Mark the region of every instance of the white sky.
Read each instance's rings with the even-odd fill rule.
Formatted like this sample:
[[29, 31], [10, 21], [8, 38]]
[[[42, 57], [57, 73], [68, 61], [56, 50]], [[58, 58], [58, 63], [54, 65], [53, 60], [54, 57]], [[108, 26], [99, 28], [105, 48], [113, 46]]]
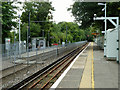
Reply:
[[69, 22], [73, 22], [74, 21], [74, 17], [72, 17], [72, 13], [67, 11], [68, 7], [69, 9], [71, 4], [72, 6], [74, 2], [73, 0], [49, 0], [52, 2], [52, 6], [56, 9], [55, 10], [53, 13], [53, 21], [58, 22], [56, 23], [63, 21]]

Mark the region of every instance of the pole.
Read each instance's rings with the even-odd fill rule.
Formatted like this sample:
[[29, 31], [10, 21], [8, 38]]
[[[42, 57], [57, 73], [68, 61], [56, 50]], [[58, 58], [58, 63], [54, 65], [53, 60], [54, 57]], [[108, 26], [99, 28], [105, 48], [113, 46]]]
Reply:
[[[118, 54], [118, 64], [120, 61], [119, 62], [120, 58], [120, 27], [118, 26], [118, 39], [119, 38], [118, 42], [119, 40], [118, 45], [119, 49]], [[119, 21], [118, 22], [118, 23], [119, 26]], [[118, 21], [119, 19], [118, 17]]]
[[48, 32], [48, 48], [49, 46], [49, 30]]
[[119, 34], [120, 36], [119, 32], [120, 34], [119, 25], [119, 16], [117, 19], [117, 28], [116, 26], [117, 32], [117, 63], [119, 63], [120, 57], [120, 49], [119, 44], [120, 46], [120, 41], [119, 36], [120, 38]]
[[30, 43], [30, 13], [29, 11], [29, 16], [28, 27], [28, 43]]
[[30, 11], [28, 14], [29, 19], [28, 20], [28, 26], [27, 39], [27, 52], [28, 52], [30, 41]]
[[44, 30], [42, 30], [43, 34], [43, 38], [44, 36]]
[[[29, 48], [30, 36], [30, 12], [28, 12], [28, 18], [29, 16], [28, 21], [28, 25], [27, 38], [27, 57], [30, 57], [29, 56]], [[29, 59], [27, 58], [27, 68], [29, 65]], [[27, 74], [29, 74], [29, 67], [27, 70]]]
[[107, 27], [106, 14], [106, 2], [105, 5], [105, 31], [104, 44], [104, 57], [106, 57], [106, 56], [107, 48], [106, 50], [107, 44], [107, 35], [106, 37], [107, 33]]
[[67, 25], [66, 27], [66, 45], [67, 43]]
[[14, 46], [15, 44], [15, 29], [14, 31]]
[[21, 58], [21, 39], [20, 26], [20, 14], [19, 16], [19, 55]]
[[15, 80], [15, 65], [16, 57], [15, 52], [16, 54], [15, 49], [16, 51], [15, 39], [15, 29], [14, 31], [14, 50], [13, 52], [14, 56], [14, 60], [13, 58], [14, 62], [13, 60], [14, 64], [14, 72], [13, 70], [14, 74], [13, 81]]

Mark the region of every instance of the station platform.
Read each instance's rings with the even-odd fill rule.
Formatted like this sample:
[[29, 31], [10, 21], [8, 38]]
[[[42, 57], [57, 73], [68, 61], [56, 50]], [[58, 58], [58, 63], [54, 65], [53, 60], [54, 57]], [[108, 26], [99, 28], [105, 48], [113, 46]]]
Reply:
[[107, 61], [105, 57], [104, 56], [104, 51], [99, 49], [99, 48], [96, 43], [90, 42], [88, 46], [84, 51], [79, 54], [69, 66], [62, 74], [57, 80], [51, 87], [50, 89], [66, 89], [74, 89], [87, 88], [89, 89], [102, 88], [103, 90], [108, 88], [112, 90], [118, 90], [118, 63], [117, 65], [116, 61]]

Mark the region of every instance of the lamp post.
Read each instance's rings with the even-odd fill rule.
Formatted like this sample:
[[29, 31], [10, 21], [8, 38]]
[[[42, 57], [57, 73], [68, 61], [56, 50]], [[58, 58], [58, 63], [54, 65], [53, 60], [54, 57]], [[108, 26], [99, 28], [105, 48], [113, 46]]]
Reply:
[[20, 14], [19, 16], [19, 55], [21, 58], [21, 38], [20, 25]]
[[105, 31], [104, 44], [104, 57], [106, 57], [106, 41], [107, 43], [106, 39], [107, 31], [107, 26], [106, 15], [106, 2], [105, 4], [103, 3], [98, 3], [98, 5], [102, 5], [105, 6], [102, 10], [103, 11], [105, 11]]

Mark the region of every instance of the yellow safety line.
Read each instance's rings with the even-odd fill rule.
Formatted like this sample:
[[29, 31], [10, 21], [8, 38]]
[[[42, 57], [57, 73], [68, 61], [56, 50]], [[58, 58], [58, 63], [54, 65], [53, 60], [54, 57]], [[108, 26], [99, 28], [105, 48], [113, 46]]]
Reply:
[[92, 43], [92, 90], [94, 90], [94, 64], [93, 51], [93, 41]]
[[92, 88], [92, 56], [91, 58], [92, 54], [92, 49], [88, 50], [88, 53], [86, 62], [83, 73], [80, 84], [79, 88]]
[[87, 60], [85, 66], [81, 80], [79, 88], [92, 88], [92, 90], [94, 90], [94, 66], [93, 53], [93, 42], [91, 42], [91, 47], [92, 47], [88, 52]]

